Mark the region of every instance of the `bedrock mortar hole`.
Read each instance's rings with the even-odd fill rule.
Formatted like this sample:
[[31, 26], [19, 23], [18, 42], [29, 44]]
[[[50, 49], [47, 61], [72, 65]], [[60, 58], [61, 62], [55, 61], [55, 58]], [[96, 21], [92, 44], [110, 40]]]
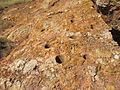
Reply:
[[90, 28], [93, 29], [94, 29], [93, 25], [90, 25]]
[[56, 56], [55, 59], [58, 64], [62, 64], [61, 56]]
[[47, 44], [43, 47], [47, 49], [48, 48], [50, 48], [50, 46], [51, 45]]
[[73, 39], [77, 39], [76, 38], [75, 36], [69, 36], [69, 38]]
[[87, 55], [86, 54], [82, 56], [84, 57], [82, 58], [87, 59]]
[[71, 20], [69, 21], [72, 23], [75, 21]]
[[41, 32], [44, 32], [45, 30], [46, 29], [42, 29]]

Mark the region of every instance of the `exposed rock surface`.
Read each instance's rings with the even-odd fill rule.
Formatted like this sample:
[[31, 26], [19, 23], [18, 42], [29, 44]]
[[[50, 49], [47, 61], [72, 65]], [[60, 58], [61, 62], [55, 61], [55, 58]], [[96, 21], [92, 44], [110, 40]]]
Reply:
[[91, 0], [96, 4], [95, 7], [97, 7], [98, 12], [101, 13], [102, 17], [108, 25], [115, 29], [120, 31], [120, 0]]
[[35, 0], [35, 1], [16, 6], [16, 5], [13, 6], [4, 10], [0, 19], [9, 22], [12, 26], [11, 28], [5, 29], [1, 32], [1, 35], [8, 40], [15, 43], [16, 47], [11, 51], [9, 55], [1, 59], [0, 64], [0, 89], [3, 90], [119, 90], [120, 86], [120, 53], [119, 40], [114, 40], [115, 35], [112, 33], [113, 31], [111, 27], [106, 24], [99, 13], [93, 7], [93, 2], [90, 0]]

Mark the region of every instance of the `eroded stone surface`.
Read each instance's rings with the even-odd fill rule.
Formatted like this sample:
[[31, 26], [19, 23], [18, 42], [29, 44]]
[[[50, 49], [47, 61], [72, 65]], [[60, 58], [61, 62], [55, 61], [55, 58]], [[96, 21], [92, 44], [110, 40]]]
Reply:
[[37, 65], [37, 61], [36, 60], [33, 60], [29, 61], [29, 62], [25, 64], [25, 66], [23, 70], [23, 74], [29, 73], [28, 72], [33, 70]]
[[19, 45], [5, 58], [0, 62], [0, 88], [5, 89], [16, 90], [16, 88], [22, 90], [79, 90], [77, 89], [84, 90], [119, 90], [120, 86], [119, 87], [120, 73], [120, 65], [119, 67], [120, 58], [118, 58], [120, 54], [120, 49], [118, 44], [114, 40], [113, 42], [113, 37], [110, 31], [111, 29], [103, 20], [100, 15], [93, 7], [93, 3], [89, 0], [37, 0], [33, 2], [16, 7], [14, 6], [3, 12], [5, 14], [1, 18], [10, 22], [15, 23], [15, 26], [11, 28], [4, 31], [3, 36], [10, 40], [14, 42], [19, 42]]

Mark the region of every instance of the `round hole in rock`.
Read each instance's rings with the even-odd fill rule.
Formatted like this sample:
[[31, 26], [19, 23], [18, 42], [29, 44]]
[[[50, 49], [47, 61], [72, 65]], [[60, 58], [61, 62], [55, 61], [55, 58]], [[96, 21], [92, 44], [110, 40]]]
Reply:
[[61, 57], [60, 56], [56, 56], [55, 59], [58, 64], [61, 64], [62, 62]]
[[37, 66], [36, 66], [32, 69], [35, 70], [37, 69]]
[[82, 56], [84, 57], [82, 58], [87, 59], [87, 55], [86, 54]]
[[90, 25], [90, 28], [93, 29], [94, 29], [93, 25]]
[[50, 48], [50, 45], [47, 44], [43, 47], [46, 48]]
[[42, 29], [41, 32], [45, 31], [45, 29]]
[[95, 8], [94, 5], [91, 7]]
[[71, 20], [69, 21], [72, 23], [75, 21]]
[[69, 38], [73, 39], [77, 38], [74, 36], [69, 36]]

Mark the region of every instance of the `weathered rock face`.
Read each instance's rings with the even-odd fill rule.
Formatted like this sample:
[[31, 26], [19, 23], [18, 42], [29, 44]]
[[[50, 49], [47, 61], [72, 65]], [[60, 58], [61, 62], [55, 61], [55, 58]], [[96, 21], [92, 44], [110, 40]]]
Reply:
[[107, 7], [109, 5], [110, 1], [111, 0], [95, 0], [96, 4], [99, 6], [103, 7]]
[[102, 17], [107, 24], [113, 28], [120, 31], [120, 0], [91, 0], [95, 3], [95, 7], [97, 7], [97, 11], [100, 13], [101, 13]]
[[93, 3], [89, 0], [36, 0], [36, 1], [18, 6], [18, 7], [14, 6], [10, 8], [5, 10], [1, 18], [3, 20], [8, 21], [14, 24], [14, 26], [5, 30], [2, 34], [6, 38], [11, 41], [19, 45], [11, 51], [9, 55], [0, 61], [0, 88], [3, 90], [119, 90], [120, 86], [119, 87], [120, 81], [120, 52], [119, 41], [115, 42], [113, 39], [114, 35], [112, 34], [112, 30], [102, 19], [100, 14], [96, 12], [96, 10], [92, 7]]

